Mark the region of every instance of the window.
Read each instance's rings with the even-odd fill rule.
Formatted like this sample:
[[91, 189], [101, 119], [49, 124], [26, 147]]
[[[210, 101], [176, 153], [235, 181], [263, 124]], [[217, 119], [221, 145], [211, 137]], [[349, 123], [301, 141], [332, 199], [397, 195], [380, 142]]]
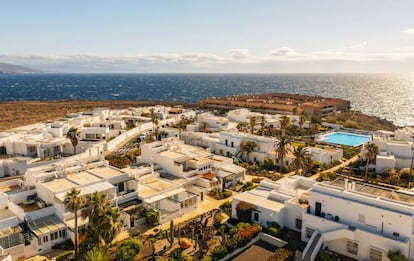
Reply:
[[302, 219], [296, 218], [295, 222], [295, 226], [297, 229], [301, 229], [302, 227]]
[[260, 221], [260, 213], [256, 211], [255, 211], [251, 213], [253, 214], [253, 216], [252, 220], [255, 222], [259, 223]]
[[369, 259], [369, 261], [381, 261], [382, 259], [382, 251], [378, 249], [372, 248], [370, 248]]
[[122, 182], [117, 185], [118, 189], [118, 192], [124, 192], [125, 190], [125, 184], [126, 183]]
[[347, 241], [346, 250], [347, 252], [352, 254], [357, 255], [358, 253], [358, 243], [357, 243], [353, 241], [348, 241], [350, 240]]
[[52, 241], [55, 240], [54, 234], [52, 232], [51, 234], [51, 239]]
[[311, 228], [307, 227], [306, 228], [305, 233], [305, 237], [307, 238], [311, 238], [313, 233], [314, 233], [315, 230]]
[[49, 238], [48, 236], [44, 236], [43, 239], [43, 243], [44, 243], [48, 242]]
[[225, 145], [228, 146], [228, 140], [226, 138], [225, 143]]
[[234, 142], [232, 140], [231, 145], [231, 147], [234, 147]]
[[393, 232], [393, 236], [395, 237], [399, 237], [399, 233], [395, 232]]

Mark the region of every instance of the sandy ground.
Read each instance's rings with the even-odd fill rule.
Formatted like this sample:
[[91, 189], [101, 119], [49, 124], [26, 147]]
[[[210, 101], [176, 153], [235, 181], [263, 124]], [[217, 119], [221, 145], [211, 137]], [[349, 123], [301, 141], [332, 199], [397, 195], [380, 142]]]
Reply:
[[119, 109], [131, 107], [148, 106], [157, 104], [171, 106], [181, 104], [187, 107], [193, 106], [194, 105], [181, 103], [153, 101], [127, 101], [109, 100], [105, 101], [67, 100], [63, 100], [59, 101], [24, 101], [0, 102], [0, 130], [5, 130], [26, 125], [52, 120], [56, 118], [64, 116], [71, 112], [89, 111], [95, 108], [100, 107]]

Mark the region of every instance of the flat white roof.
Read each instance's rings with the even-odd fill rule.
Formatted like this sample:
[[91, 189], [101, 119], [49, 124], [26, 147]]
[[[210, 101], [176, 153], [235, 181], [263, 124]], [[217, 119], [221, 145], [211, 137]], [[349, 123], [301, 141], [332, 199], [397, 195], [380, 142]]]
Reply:
[[102, 179], [96, 176], [90, 174], [85, 171], [82, 172], [68, 175], [66, 178], [66, 179], [70, 180], [70, 181], [82, 186], [99, 182], [103, 181], [102, 180]]
[[99, 167], [95, 168], [86, 170], [91, 173], [104, 179], [109, 179], [111, 178], [125, 175], [128, 176], [128, 174], [123, 172], [123, 171], [110, 167]]
[[61, 179], [55, 179], [51, 181], [38, 184], [42, 186], [51, 191], [53, 193], [58, 193], [62, 191], [69, 191], [70, 189], [78, 187], [78, 185], [64, 178], [59, 178]]
[[13, 217], [17, 216], [16, 215], [8, 209], [4, 209], [0, 210], [0, 220], [7, 219]]
[[280, 202], [268, 199], [265, 197], [257, 195], [254, 194], [249, 192], [239, 194], [233, 198], [238, 199], [242, 201], [250, 203], [257, 206], [272, 210], [276, 212], [277, 212], [284, 207], [284, 203], [280, 203]]
[[[103, 192], [115, 188], [113, 185], [106, 181], [105, 181], [98, 183], [89, 185], [87, 186], [77, 188], [80, 190], [80, 196], [91, 194], [95, 192]], [[62, 202], [64, 202], [65, 197], [68, 190], [64, 191], [66, 192], [63, 192], [56, 194], [56, 198]]]

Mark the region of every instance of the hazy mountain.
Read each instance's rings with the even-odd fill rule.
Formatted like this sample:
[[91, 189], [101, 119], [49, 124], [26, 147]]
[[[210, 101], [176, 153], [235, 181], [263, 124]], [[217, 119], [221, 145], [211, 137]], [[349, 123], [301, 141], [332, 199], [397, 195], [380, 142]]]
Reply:
[[1, 63], [0, 61], [0, 74], [24, 74], [41, 73], [41, 71], [40, 70], [36, 70], [28, 67], [15, 65], [6, 63]]

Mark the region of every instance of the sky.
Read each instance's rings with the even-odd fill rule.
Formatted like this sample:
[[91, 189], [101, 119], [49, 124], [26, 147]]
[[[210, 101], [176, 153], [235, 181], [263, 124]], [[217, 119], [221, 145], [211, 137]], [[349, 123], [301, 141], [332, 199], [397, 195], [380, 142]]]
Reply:
[[414, 66], [414, 1], [408, 0], [338, 0], [334, 1], [322, 0], [241, 0], [153, 0], [149, 1], [127, 0], [122, 1], [96, 0], [38, 0], [1, 0], [0, 5], [0, 62], [24, 65], [50, 72], [88, 73], [93, 72], [103, 73], [114, 72], [139, 73], [346, 73], [350, 72], [387, 73], [412, 73]]

